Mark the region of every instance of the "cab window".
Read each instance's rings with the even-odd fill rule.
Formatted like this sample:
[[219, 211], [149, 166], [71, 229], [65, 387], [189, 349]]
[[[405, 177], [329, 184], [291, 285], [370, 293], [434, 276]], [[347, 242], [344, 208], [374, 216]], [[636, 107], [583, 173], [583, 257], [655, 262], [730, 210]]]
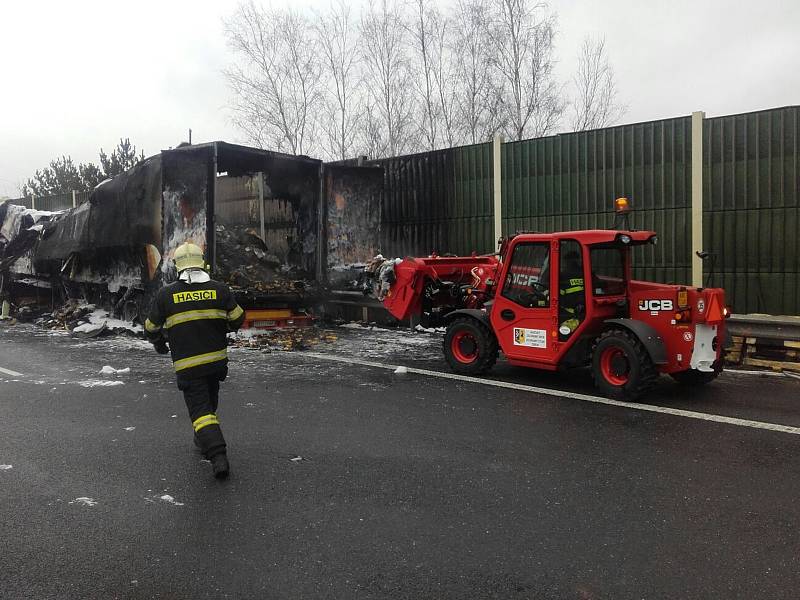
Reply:
[[620, 295], [625, 293], [626, 286], [623, 250], [613, 247], [600, 247], [591, 249], [592, 288], [595, 296], [612, 295]]
[[533, 308], [544, 308], [549, 307], [550, 288], [549, 273], [549, 261], [550, 247], [549, 243], [520, 243], [514, 249], [503, 287], [502, 296], [524, 307]]

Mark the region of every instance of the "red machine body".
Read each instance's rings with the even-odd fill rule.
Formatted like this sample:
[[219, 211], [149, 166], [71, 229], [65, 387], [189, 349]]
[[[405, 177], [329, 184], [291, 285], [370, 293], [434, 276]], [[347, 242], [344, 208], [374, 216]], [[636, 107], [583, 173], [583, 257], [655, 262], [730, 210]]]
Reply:
[[659, 373], [669, 374], [682, 383], [705, 384], [721, 372], [727, 312], [723, 290], [637, 281], [632, 278], [633, 248], [656, 243], [655, 231], [588, 230], [547, 234], [519, 234], [503, 242], [498, 256], [407, 258], [395, 267], [396, 278], [383, 303], [398, 320], [418, 316], [425, 325], [447, 324], [444, 353], [454, 371], [472, 375], [491, 368], [500, 349], [511, 364], [549, 370], [591, 364], [598, 387], [608, 396], [632, 399], [641, 396], [654, 382]]
[[434, 255], [427, 258], [407, 258], [396, 266], [394, 270], [396, 279], [383, 302], [391, 314], [400, 320], [425, 313], [434, 319], [458, 308], [481, 308], [491, 297], [492, 286], [496, 280], [496, 273], [501, 264], [497, 256], [439, 257]]

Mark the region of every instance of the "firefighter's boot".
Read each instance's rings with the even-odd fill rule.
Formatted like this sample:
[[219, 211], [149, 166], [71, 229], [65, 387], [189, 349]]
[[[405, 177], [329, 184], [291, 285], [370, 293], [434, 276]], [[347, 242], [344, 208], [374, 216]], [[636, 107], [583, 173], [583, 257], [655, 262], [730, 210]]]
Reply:
[[226, 453], [221, 453], [214, 455], [211, 459], [212, 470], [215, 478], [222, 479], [228, 477], [230, 468]]

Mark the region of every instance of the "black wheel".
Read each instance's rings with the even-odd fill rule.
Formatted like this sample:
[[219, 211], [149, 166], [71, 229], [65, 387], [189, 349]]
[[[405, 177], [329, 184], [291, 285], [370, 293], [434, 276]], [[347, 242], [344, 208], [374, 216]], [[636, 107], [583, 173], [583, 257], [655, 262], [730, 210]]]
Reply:
[[443, 345], [445, 358], [453, 371], [460, 374], [474, 375], [486, 372], [495, 364], [498, 356], [498, 344], [496, 338], [487, 326], [475, 319], [467, 317], [456, 319], [448, 326]]
[[694, 369], [690, 369], [683, 371], [669, 374], [673, 379], [681, 385], [690, 386], [700, 386], [705, 385], [711, 382], [719, 376], [723, 369], [722, 361], [718, 360], [713, 363], [712, 367], [713, 371], [709, 372], [705, 372]]
[[595, 385], [605, 396], [617, 399], [631, 401], [638, 399], [653, 387], [658, 377], [658, 372], [645, 347], [633, 334], [625, 330], [612, 329], [604, 332], [595, 340], [592, 355], [592, 368]]

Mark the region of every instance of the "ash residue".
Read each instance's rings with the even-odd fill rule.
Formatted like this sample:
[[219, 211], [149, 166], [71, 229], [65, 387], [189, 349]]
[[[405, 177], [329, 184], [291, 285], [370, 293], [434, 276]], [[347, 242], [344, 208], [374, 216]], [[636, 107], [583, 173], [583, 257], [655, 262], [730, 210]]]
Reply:
[[234, 287], [262, 292], [287, 293], [297, 293], [316, 288], [312, 275], [293, 265], [300, 261], [293, 261], [291, 248], [288, 262], [282, 262], [270, 249], [255, 229], [242, 226], [216, 226], [216, 263], [215, 278]]

